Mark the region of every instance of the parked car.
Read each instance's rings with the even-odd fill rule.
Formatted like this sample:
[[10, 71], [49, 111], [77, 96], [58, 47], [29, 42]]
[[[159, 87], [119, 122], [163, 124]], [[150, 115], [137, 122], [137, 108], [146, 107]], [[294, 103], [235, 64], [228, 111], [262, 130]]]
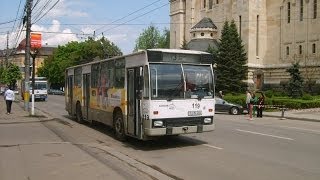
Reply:
[[49, 89], [48, 92], [48, 94], [57, 95], [64, 95], [64, 91], [56, 89]]
[[216, 112], [228, 112], [228, 113], [233, 115], [242, 114], [244, 110], [243, 106], [237, 104], [231, 103], [228, 102], [220, 98], [216, 97], [215, 100], [216, 100], [215, 109]]

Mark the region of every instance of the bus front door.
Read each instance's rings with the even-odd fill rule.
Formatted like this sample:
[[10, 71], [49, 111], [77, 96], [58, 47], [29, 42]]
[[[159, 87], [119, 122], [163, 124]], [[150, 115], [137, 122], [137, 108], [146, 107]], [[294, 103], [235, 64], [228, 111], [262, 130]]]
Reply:
[[130, 135], [140, 138], [142, 138], [142, 134], [141, 132], [142, 128], [141, 113], [140, 114], [141, 106], [141, 99], [142, 93], [141, 95], [142, 83], [142, 67], [135, 67], [137, 68], [133, 68], [127, 69], [127, 87], [128, 103], [127, 105], [128, 109], [127, 126], [127, 130]]
[[83, 74], [83, 98], [84, 96], [83, 103], [84, 107], [83, 108], [83, 117], [85, 120], [89, 120], [90, 119], [89, 116], [89, 111], [90, 95], [90, 74]]
[[68, 99], [67, 103], [68, 101], [67, 108], [70, 116], [71, 115], [75, 114], [75, 109], [73, 109], [74, 105], [73, 107], [73, 84], [74, 86], [73, 81], [73, 76], [68, 76], [68, 82], [67, 87], [68, 85], [67, 89], [68, 87], [67, 92], [68, 90], [67, 94], [68, 93], [67, 97]]

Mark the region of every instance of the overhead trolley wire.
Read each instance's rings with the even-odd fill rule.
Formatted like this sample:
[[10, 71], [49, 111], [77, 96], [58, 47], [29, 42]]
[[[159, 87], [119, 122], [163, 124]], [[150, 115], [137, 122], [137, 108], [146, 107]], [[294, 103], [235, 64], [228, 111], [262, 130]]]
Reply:
[[[149, 7], [162, 0], [157, 0], [153, 2], [152, 3], [145, 6], [137, 10], [132, 12], [125, 16], [122, 16], [124, 17], [118, 19], [111, 22], [111, 24], [113, 24], [118, 21], [120, 21], [138, 12], [147, 8], [148, 7]], [[103, 26], [95, 30], [96, 31], [103, 29], [105, 26], [108, 26], [106, 25]]]
[[161, 6], [146, 12], [146, 13], [140, 15], [125, 22], [120, 24], [121, 25], [118, 25], [114, 27], [108, 29], [102, 32], [102, 33], [105, 32], [109, 31], [118, 27], [122, 25], [126, 25], [125, 24], [139, 18], [148, 14], [154, 11], [164, 7], [170, 4], [171, 3], [167, 3]]
[[33, 24], [37, 23], [39, 21], [46, 15], [47, 15], [47, 13], [51, 11], [59, 2], [61, 0], [57, 0], [50, 9], [47, 10], [41, 17], [36, 20], [35, 21]]

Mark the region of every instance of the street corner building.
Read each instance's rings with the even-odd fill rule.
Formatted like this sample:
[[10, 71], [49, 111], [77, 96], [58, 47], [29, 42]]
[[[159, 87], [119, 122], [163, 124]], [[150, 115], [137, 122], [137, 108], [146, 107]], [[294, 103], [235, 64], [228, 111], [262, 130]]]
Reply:
[[300, 66], [300, 71], [305, 80], [315, 85], [313, 91], [320, 91], [320, 0], [217, 0], [170, 0], [170, 16], [171, 20], [170, 35], [170, 47], [178, 49], [185, 45], [190, 49], [206, 51], [209, 45], [217, 48], [224, 22], [234, 20], [236, 24], [245, 49], [247, 53], [248, 63], [248, 86], [255, 89], [259, 89], [280, 88], [289, 81], [290, 75], [286, 71], [294, 62], [299, 62]]

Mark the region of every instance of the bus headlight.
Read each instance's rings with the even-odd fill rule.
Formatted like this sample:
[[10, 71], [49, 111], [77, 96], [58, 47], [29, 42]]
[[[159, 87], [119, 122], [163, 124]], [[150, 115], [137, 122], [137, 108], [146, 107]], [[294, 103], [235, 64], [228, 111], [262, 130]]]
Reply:
[[210, 118], [204, 118], [204, 124], [208, 124], [212, 123], [212, 119]]
[[157, 120], [158, 121], [154, 121], [153, 124], [154, 127], [162, 127], [163, 125], [163, 121]]

